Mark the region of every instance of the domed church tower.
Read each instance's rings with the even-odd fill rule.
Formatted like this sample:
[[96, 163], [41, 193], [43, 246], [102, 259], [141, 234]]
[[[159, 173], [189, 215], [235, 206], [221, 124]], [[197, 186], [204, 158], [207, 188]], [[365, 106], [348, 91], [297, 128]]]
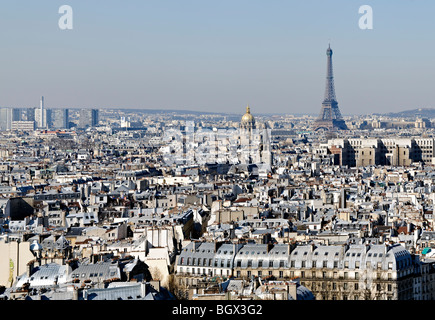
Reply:
[[253, 115], [251, 114], [249, 104], [246, 108], [246, 112], [242, 117], [240, 125], [242, 129], [245, 129], [250, 130], [255, 129], [255, 119]]

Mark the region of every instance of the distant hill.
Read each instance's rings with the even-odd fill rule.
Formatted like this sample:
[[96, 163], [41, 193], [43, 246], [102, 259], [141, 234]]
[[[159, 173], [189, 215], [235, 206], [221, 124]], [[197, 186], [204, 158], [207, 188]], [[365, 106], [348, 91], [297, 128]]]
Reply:
[[406, 110], [398, 112], [393, 112], [382, 114], [374, 114], [377, 115], [382, 115], [392, 117], [411, 118], [415, 119], [416, 117], [429, 118], [435, 118], [435, 108], [416, 108], [418, 109]]

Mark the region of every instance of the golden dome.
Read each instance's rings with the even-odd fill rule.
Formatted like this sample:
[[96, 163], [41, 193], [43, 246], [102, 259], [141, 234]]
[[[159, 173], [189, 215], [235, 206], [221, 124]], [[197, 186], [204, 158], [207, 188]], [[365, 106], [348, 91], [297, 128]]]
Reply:
[[250, 109], [249, 104], [246, 108], [246, 112], [243, 116], [241, 120], [242, 123], [254, 123], [255, 121], [254, 117], [253, 116], [250, 112]]

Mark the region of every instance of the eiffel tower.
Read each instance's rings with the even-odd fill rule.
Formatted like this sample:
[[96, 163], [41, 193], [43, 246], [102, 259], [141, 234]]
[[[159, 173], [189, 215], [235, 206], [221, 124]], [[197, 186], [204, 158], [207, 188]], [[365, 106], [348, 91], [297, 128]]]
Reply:
[[329, 46], [326, 52], [327, 58], [327, 70], [326, 83], [325, 94], [320, 113], [319, 117], [314, 121], [313, 129], [316, 131], [321, 129], [329, 131], [340, 130], [347, 130], [347, 127], [342, 117], [336, 100], [334, 84], [333, 76], [332, 59], [333, 50]]

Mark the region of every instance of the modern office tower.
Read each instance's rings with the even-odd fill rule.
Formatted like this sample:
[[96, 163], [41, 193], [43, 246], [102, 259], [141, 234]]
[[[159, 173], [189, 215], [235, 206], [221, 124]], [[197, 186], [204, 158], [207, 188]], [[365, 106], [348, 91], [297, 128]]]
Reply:
[[[35, 108], [35, 117], [36, 127], [42, 129], [47, 129], [49, 125], [51, 122], [51, 109], [47, 109]], [[42, 117], [41, 115], [42, 112]]]
[[324, 99], [321, 110], [319, 116], [314, 123], [313, 129], [317, 130], [321, 129], [329, 131], [334, 130], [347, 130], [347, 126], [342, 118], [336, 99], [333, 75], [332, 58], [333, 51], [329, 46], [327, 50], [327, 72], [325, 94]]
[[12, 121], [19, 121], [23, 120], [22, 117], [22, 110], [17, 108], [13, 108], [11, 109], [12, 115]]
[[3, 131], [10, 130], [12, 125], [12, 109], [10, 108], [0, 108], [0, 131]]
[[48, 125], [50, 122], [50, 111], [44, 108], [44, 97], [41, 97], [40, 104], [39, 108], [35, 108], [35, 119], [37, 128], [46, 129]]
[[49, 125], [50, 128], [55, 129], [68, 129], [69, 125], [69, 110], [67, 109], [51, 109], [51, 122]]
[[98, 125], [99, 121], [99, 113], [97, 109], [81, 109], [79, 115], [79, 121], [78, 128], [94, 127]]
[[35, 121], [35, 108], [26, 108], [26, 120], [29, 121]]

